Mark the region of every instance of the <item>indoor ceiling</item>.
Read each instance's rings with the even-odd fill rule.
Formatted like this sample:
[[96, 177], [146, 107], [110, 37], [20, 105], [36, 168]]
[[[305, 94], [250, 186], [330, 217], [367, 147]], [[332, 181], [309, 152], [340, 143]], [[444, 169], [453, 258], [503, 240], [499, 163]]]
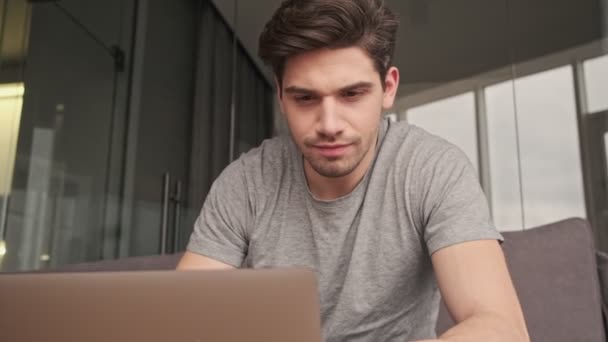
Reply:
[[[387, 0], [387, 4], [398, 14], [401, 20], [395, 56], [395, 64], [400, 69], [402, 84], [411, 86], [417, 84], [429, 86], [469, 77], [507, 66], [515, 62], [522, 62], [599, 39], [602, 35], [602, 9], [599, 0], [438, 0]], [[265, 24], [282, 0], [213, 0], [217, 7], [231, 25], [236, 21], [237, 37], [262, 68], [261, 62], [257, 58], [257, 38]], [[266, 76], [271, 77], [266, 69]]]
[[[387, 0], [388, 5], [398, 14], [401, 20], [394, 62], [401, 72], [401, 83], [412, 89], [412, 85], [430, 86], [477, 75], [481, 73], [507, 66], [514, 62], [524, 61], [597, 40], [604, 35], [606, 30], [600, 0], [404, 0]], [[212, 0], [230, 25], [236, 24], [237, 36], [243, 45], [271, 81], [271, 75], [257, 57], [257, 39], [264, 25], [282, 0]], [[1, 41], [2, 65], [21, 63], [26, 53], [26, 27], [27, 9], [26, 0], [0, 0], [5, 12], [4, 33]]]

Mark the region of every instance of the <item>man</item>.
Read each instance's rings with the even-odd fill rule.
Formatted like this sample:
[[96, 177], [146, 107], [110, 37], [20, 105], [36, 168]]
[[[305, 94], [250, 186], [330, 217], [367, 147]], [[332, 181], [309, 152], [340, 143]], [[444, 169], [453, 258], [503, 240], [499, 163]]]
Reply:
[[527, 329], [498, 241], [502, 239], [491, 223], [486, 201], [473, 169], [460, 150], [441, 139], [405, 123], [394, 123], [382, 119], [382, 110], [392, 107], [399, 82], [399, 71], [391, 65], [398, 22], [381, 0], [287, 0], [278, 9], [260, 37], [260, 57], [274, 69], [279, 102], [292, 136], [268, 140], [227, 167], [212, 186], [178, 269], [254, 268], [302, 266], [314, 269], [318, 276], [325, 341], [414, 341], [434, 338], [440, 290], [452, 316], [458, 324], [440, 337], [440, 341], [528, 341]]

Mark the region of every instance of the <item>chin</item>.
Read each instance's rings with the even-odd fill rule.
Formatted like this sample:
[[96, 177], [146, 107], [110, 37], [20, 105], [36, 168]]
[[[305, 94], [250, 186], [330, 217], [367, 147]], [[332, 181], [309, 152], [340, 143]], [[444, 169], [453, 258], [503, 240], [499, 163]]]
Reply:
[[348, 163], [344, 164], [339, 161], [319, 161], [317, 160], [313, 162], [308, 162], [314, 170], [319, 174], [325, 177], [330, 178], [337, 178], [346, 176], [351, 173], [356, 169], [357, 163]]

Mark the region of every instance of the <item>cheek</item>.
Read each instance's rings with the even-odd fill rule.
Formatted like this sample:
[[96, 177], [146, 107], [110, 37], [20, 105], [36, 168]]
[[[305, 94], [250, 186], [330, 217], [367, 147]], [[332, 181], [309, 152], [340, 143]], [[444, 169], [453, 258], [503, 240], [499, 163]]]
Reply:
[[366, 131], [372, 130], [377, 125], [381, 115], [382, 111], [382, 100], [377, 98], [373, 98], [357, 103], [350, 108], [350, 113], [349, 117], [351, 122], [351, 125], [362, 133]]
[[305, 137], [310, 134], [310, 127], [314, 126], [312, 121], [310, 120], [314, 117], [310, 115], [305, 115], [302, 113], [296, 113], [292, 110], [285, 113], [286, 121], [292, 136], [296, 142], [300, 141]]

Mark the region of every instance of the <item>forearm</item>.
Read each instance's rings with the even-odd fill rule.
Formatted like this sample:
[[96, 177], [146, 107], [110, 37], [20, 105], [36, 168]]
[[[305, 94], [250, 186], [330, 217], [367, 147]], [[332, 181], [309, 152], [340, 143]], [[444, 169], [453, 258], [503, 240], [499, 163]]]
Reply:
[[474, 315], [451, 328], [439, 337], [439, 341], [454, 342], [476, 342], [480, 341], [489, 342], [529, 342], [529, 337], [524, 323], [516, 324], [510, 322], [496, 315], [489, 313]]

